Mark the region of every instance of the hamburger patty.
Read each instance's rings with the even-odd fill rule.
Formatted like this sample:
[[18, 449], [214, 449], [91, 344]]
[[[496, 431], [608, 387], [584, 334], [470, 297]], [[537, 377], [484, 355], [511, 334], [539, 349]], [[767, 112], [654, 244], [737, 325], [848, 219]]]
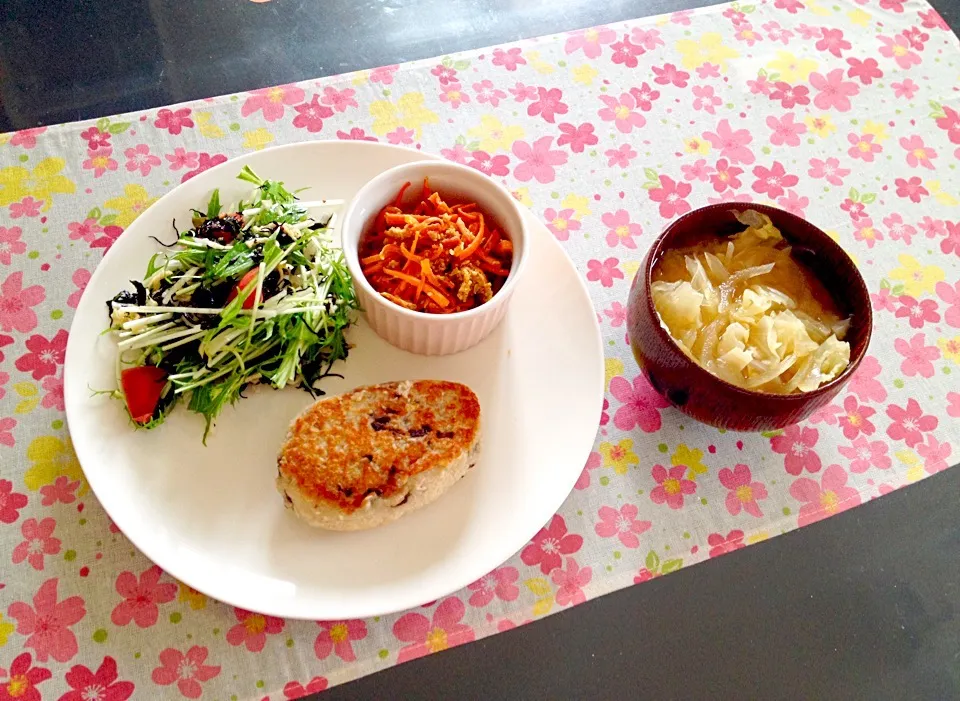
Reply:
[[[359, 388], [344, 395], [321, 399], [294, 420], [278, 457], [278, 487], [299, 516], [321, 527], [353, 528], [368, 527], [400, 516], [410, 508], [389, 517], [361, 518], [386, 507], [398, 512], [402, 506], [421, 506], [432, 501], [456, 481], [450, 468], [460, 476], [471, 466], [478, 448], [480, 407], [477, 397], [466, 385], [443, 381], [423, 380], [387, 383]], [[351, 515], [363, 521], [377, 521], [366, 525], [349, 525]], [[336, 515], [334, 526], [323, 522]]]

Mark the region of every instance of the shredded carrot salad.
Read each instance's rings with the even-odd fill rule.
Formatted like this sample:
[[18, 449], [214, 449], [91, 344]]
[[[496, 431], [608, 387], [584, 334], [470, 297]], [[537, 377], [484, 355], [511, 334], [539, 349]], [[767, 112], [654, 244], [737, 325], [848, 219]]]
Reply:
[[365, 235], [360, 246], [361, 267], [367, 280], [386, 299], [407, 309], [430, 313], [452, 313], [472, 309], [490, 300], [502, 286], [510, 271], [513, 253], [512, 242], [472, 203], [448, 205], [437, 192], [432, 192], [425, 178], [420, 197], [404, 205], [404, 196], [411, 183], [405, 183], [392, 204], [383, 208], [376, 218], [372, 230]]

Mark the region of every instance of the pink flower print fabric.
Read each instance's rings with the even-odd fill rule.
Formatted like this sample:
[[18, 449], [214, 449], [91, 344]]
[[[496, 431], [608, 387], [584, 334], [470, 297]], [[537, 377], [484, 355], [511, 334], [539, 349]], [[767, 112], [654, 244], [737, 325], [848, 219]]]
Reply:
[[[436, 58], [60, 126], [29, 128], [0, 138], [0, 700], [120, 701], [143, 698], [295, 699], [377, 670], [520, 626], [630, 584], [638, 584], [842, 512], [948, 468], [960, 459], [960, 106], [953, 80], [960, 71], [960, 44], [941, 17], [923, 0], [840, 0], [832, 5], [776, 0], [750, 5], [723, 5]], [[73, 452], [64, 413], [63, 372], [72, 316], [103, 256], [142, 212], [176, 185], [251, 150], [309, 139], [344, 139], [401, 146], [462, 163], [501, 183], [543, 226], [548, 245], [559, 245], [574, 264], [594, 302], [605, 354], [604, 398], [595, 441], [567, 501], [514, 556], [448, 596], [404, 612], [362, 620], [290, 621], [219, 603], [148, 562], [100, 507]], [[734, 201], [772, 204], [807, 218], [832, 236], [858, 264], [872, 298], [875, 332], [865, 359], [840, 393], [803, 423], [763, 434], [722, 433], [683, 416], [654, 390], [629, 348], [627, 295], [650, 245], [667, 224], [697, 207]]]

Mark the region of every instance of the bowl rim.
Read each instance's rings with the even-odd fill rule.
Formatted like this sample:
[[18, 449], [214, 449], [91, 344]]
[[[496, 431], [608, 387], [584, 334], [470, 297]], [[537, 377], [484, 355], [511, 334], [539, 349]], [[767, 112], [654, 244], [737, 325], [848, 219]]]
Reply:
[[[805, 401], [832, 394], [853, 375], [866, 355], [871, 341], [873, 328], [872, 307], [867, 286], [858, 268], [848, 254], [838, 243], [812, 222], [789, 211], [770, 205], [731, 201], [713, 204], [693, 209], [668, 224], [651, 246], [642, 269], [648, 311], [656, 322], [654, 332], [673, 347], [678, 355], [699, 377], [695, 378], [719, 383], [724, 389], [744, 398], [762, 397], [766, 400], [777, 401]], [[748, 389], [731, 383], [710, 372], [685, 354], [665, 327], [654, 305], [651, 288], [653, 271], [659, 259], [665, 251], [664, 242], [683, 221], [695, 215], [714, 210], [730, 210], [744, 211], [751, 209], [767, 214], [772, 212], [807, 226], [823, 240], [818, 244], [831, 249], [845, 259], [855, 274], [854, 283], [857, 292], [865, 302], [866, 315], [863, 324], [866, 331], [866, 338], [859, 353], [851, 359], [847, 366], [836, 378], [808, 392], [782, 394]]]
[[[483, 314], [508, 300], [529, 258], [529, 243], [524, 216], [513, 196], [499, 183], [476, 169], [452, 162], [436, 160], [423, 160], [401, 164], [384, 171], [371, 179], [360, 188], [347, 206], [340, 229], [341, 246], [355, 286], [359, 285], [375, 303], [404, 317], [438, 324], [466, 319]], [[354, 244], [347, 245], [347, 228], [360, 204], [373, 188], [385, 181], [411, 179], [403, 174], [408, 171], [442, 170], [475, 182], [485, 182], [503, 202], [505, 208], [511, 211], [517, 222], [516, 230], [509, 231], [511, 240], [519, 239], [521, 243], [519, 257], [515, 252], [510, 272], [501, 288], [489, 300], [471, 309], [447, 314], [438, 314], [407, 309], [384, 298], [368, 281], [359, 264], [359, 244], [364, 232], [360, 231]], [[463, 190], [470, 191], [469, 183]]]

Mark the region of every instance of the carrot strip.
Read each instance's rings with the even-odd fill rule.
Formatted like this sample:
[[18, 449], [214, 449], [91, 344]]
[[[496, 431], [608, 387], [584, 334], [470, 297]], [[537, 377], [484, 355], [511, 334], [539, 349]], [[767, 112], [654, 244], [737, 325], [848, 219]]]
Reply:
[[[493, 266], [482, 261], [479, 265], [480, 269], [491, 274], [503, 277], [507, 277], [509, 275], [509, 271], [503, 269], [498, 266]], [[392, 272], [389, 270], [385, 270], [385, 272]]]
[[396, 207], [400, 207], [405, 191], [410, 187], [411, 183], [409, 181], [404, 183], [404, 184], [400, 189], [395, 200], [394, 205]]
[[500, 261], [494, 257], [491, 257], [482, 252], [478, 255], [478, 259], [488, 265], [495, 266], [499, 267], [501, 265], [501, 261]]
[[[442, 307], [448, 306], [450, 302], [441, 292], [430, 285], [424, 284], [423, 291]], [[419, 285], [421, 281], [414, 277], [405, 273], [393, 270], [385, 270], [384, 272], [401, 280], [411, 285]]]
[[426, 282], [421, 265], [419, 283], [416, 290], [414, 297], [414, 302], [419, 302], [420, 298], [425, 286]]
[[500, 242], [500, 232], [496, 229], [492, 229], [483, 247], [485, 253], [489, 253], [491, 251], [496, 249]]
[[413, 285], [419, 284], [419, 280], [408, 273], [391, 269], [386, 269], [384, 272], [388, 275], [398, 278], [398, 279]]
[[462, 236], [467, 237], [473, 236], [469, 230], [461, 217], [456, 220], [456, 225]]
[[398, 305], [411, 310], [416, 310], [416, 305], [391, 293], [387, 292], [380, 292], [381, 296]]
[[483, 239], [483, 233], [481, 230], [466, 247], [456, 253], [457, 257], [462, 260], [467, 260], [478, 250]]
[[422, 256], [419, 256], [406, 249], [402, 243], [400, 247], [402, 255], [410, 262], [413, 263], [418, 263], [422, 260]]
[[399, 247], [395, 244], [388, 244], [383, 246], [379, 252], [365, 257], [360, 260], [362, 265], [368, 265], [383, 260], [388, 260], [400, 253]]
[[421, 260], [421, 274], [425, 277], [428, 282], [438, 288], [444, 287], [441, 282], [434, 272], [432, 268], [427, 260]]
[[455, 310], [455, 302], [451, 301], [451, 298], [435, 288], [425, 285], [424, 292], [430, 296], [441, 308], [453, 307], [452, 311]]
[[485, 233], [484, 226], [484, 219], [480, 215], [478, 229], [473, 240], [461, 251], [457, 254], [460, 259], [464, 260], [468, 259], [479, 249]]
[[444, 202], [442, 200], [437, 192], [433, 192], [428, 199], [428, 201], [432, 202], [435, 208], [438, 213], [449, 213], [453, 210]]
[[391, 256], [396, 257], [400, 254], [400, 250], [397, 244], [392, 243], [384, 246], [381, 251], [381, 255], [385, 259], [389, 259]]

